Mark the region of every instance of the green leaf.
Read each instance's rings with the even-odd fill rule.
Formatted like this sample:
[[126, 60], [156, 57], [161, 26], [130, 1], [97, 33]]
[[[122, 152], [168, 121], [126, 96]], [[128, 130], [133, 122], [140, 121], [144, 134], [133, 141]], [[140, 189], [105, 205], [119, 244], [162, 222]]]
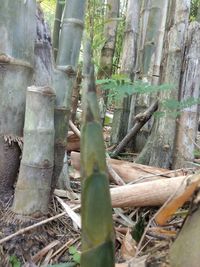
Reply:
[[73, 255], [73, 260], [78, 263], [80, 263], [81, 256], [80, 253], [78, 253], [78, 252]]
[[96, 80], [96, 84], [106, 84], [114, 80], [110, 79], [99, 79], [101, 80]]
[[165, 116], [166, 114], [166, 112], [158, 111], [157, 110], [154, 114], [155, 118], [160, 118]]
[[195, 149], [193, 153], [195, 157], [199, 158], [200, 156], [200, 150], [199, 149]]
[[21, 267], [21, 264], [18, 258], [14, 255], [13, 255], [9, 257], [9, 261], [12, 267]]
[[130, 77], [129, 79], [128, 75], [120, 73], [121, 74], [114, 74], [112, 75], [112, 79], [117, 80], [125, 80], [127, 82], [131, 82]]
[[77, 251], [76, 247], [72, 246], [70, 246], [68, 252], [69, 250], [69, 252], [72, 256], [73, 254], [77, 253]]
[[140, 216], [142, 217], [139, 217], [138, 221], [135, 226], [132, 232], [132, 236], [135, 241], [138, 242], [139, 242], [141, 238], [144, 231], [145, 225], [145, 221], [144, 217]]
[[167, 99], [163, 101], [162, 104], [163, 107], [170, 110], [176, 110], [179, 106], [179, 101], [175, 99]]

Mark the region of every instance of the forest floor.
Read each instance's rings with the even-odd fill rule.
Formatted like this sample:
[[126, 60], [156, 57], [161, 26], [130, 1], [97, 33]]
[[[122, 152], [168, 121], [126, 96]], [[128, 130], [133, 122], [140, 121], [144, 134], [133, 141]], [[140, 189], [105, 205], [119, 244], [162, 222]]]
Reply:
[[[80, 210], [80, 179], [76, 177], [71, 177], [71, 188], [75, 194], [66, 194], [66, 191], [58, 191], [54, 196], [50, 205], [48, 214], [43, 218], [35, 219], [28, 217], [15, 216], [10, 209], [12, 198], [7, 204], [1, 205], [0, 214], [0, 266], [5, 267], [16, 267], [55, 266], [66, 267], [79, 266], [81, 245], [81, 233], [79, 224]], [[116, 262], [119, 263], [118, 267], [135, 266], [146, 267], [168, 267], [168, 250], [176, 234], [182, 225], [183, 219], [181, 215], [174, 216], [165, 227], [160, 227], [154, 226], [152, 219], [159, 208], [149, 207], [130, 207], [126, 208], [113, 208], [113, 218], [116, 236]], [[137, 250], [138, 242], [145, 228], [148, 229], [143, 237], [143, 241], [138, 252]], [[51, 220], [37, 227], [38, 222], [45, 222], [48, 217]], [[74, 218], [68, 210], [74, 211], [78, 218]], [[3, 242], [3, 237], [12, 237], [8, 240]], [[67, 204], [68, 209], [67, 213], [63, 203]], [[25, 230], [27, 226], [32, 226], [29, 231]], [[15, 233], [19, 233], [15, 236], [10, 236]], [[151, 226], [147, 224], [152, 221]], [[59, 263], [64, 265], [53, 265]], [[137, 253], [137, 260], [134, 258]], [[126, 263], [130, 261], [132, 265]], [[59, 218], [55, 217], [61, 214]], [[76, 200], [73, 196], [77, 196]]]
[[[66, 211], [54, 196], [49, 208], [49, 213], [43, 218], [35, 219], [28, 217], [16, 216], [10, 210], [11, 198], [10, 202], [3, 206], [1, 204], [0, 233], [0, 267], [28, 267], [45, 266], [66, 267], [79, 266], [81, 243], [80, 229], [76, 220], [72, 220], [73, 214], [62, 214]], [[166, 231], [160, 229], [160, 233], [154, 230], [150, 229], [145, 235], [144, 241], [137, 258], [137, 265], [133, 265], [133, 259], [136, 253], [137, 243], [133, 238], [141, 237], [141, 233], [153, 217], [157, 210], [156, 208], [133, 208], [119, 209], [115, 208], [113, 211], [113, 218], [116, 236], [116, 263], [126, 262], [125, 265], [119, 263], [119, 267], [128, 266], [126, 263], [132, 259], [132, 266], [165, 267], [170, 266], [167, 264], [168, 250], [174, 237], [174, 233], [181, 225], [182, 219], [174, 218], [169, 227], [173, 233]], [[77, 215], [80, 216], [80, 209], [79, 200], [75, 200], [63, 198], [63, 201], [70, 207], [72, 211], [75, 210]], [[37, 227], [38, 222], [45, 222], [48, 217], [51, 221]], [[78, 179], [73, 180], [77, 187]], [[2, 241], [6, 237], [11, 237], [6, 241]], [[27, 232], [26, 227], [32, 227]], [[58, 215], [61, 214], [60, 218], [54, 218]], [[16, 232], [16, 236], [11, 236]]]
[[[81, 245], [80, 206], [80, 195], [81, 191], [80, 178], [80, 173], [71, 166], [69, 170], [70, 175], [71, 191], [61, 190], [56, 190], [50, 204], [48, 214], [41, 218], [37, 219], [29, 217], [18, 216], [12, 213], [11, 209], [13, 197], [12, 195], [6, 203], [0, 203], [0, 267], [32, 267], [41, 266], [45, 267], [49, 266], [62, 267], [66, 267], [79, 266]], [[159, 207], [139, 207], [113, 208], [113, 219], [115, 231], [116, 267], [169, 267], [168, 255], [170, 247], [181, 227], [188, 210], [188, 203], [180, 209], [162, 226], [158, 226], [155, 222], [155, 216], [158, 211]], [[127, 153], [126, 161], [133, 160], [133, 156]], [[112, 182], [110, 183], [111, 188], [117, 186]]]

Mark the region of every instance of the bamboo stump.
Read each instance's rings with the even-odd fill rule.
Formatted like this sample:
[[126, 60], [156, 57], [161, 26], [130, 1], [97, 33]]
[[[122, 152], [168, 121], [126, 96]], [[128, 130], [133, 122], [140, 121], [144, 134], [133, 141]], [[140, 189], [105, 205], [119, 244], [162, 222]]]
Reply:
[[54, 107], [55, 95], [52, 89], [48, 87], [37, 87], [33, 86], [28, 88], [26, 102], [26, 111], [24, 133], [24, 145], [18, 181], [16, 187], [13, 206], [13, 212], [26, 215], [37, 213], [44, 213], [47, 211], [51, 188], [51, 181], [54, 159]]

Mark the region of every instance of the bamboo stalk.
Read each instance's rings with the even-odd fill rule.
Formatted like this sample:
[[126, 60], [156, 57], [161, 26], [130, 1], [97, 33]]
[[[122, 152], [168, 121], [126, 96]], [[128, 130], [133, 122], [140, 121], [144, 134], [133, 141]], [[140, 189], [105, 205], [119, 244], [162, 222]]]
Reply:
[[[185, 176], [178, 177], [169, 179], [162, 179], [154, 181], [132, 185], [127, 185], [114, 188], [110, 188], [112, 203], [112, 207], [131, 207], [154, 206], [159, 206], [163, 205], [168, 198], [179, 188], [181, 184], [186, 178]], [[185, 187], [183, 184], [183, 189]]]
[[[20, 139], [23, 135], [23, 129], [25, 108], [26, 92], [27, 86], [31, 85], [33, 73], [34, 53], [34, 44], [36, 33], [36, 15], [35, 17], [36, 4], [35, 0], [26, 1], [26, 4], [23, 0], [17, 1], [8, 0], [6, 1], [1, 1], [0, 8], [0, 31], [1, 35], [0, 50], [0, 102], [2, 103], [0, 106], [0, 185], [0, 196], [2, 197], [8, 193], [12, 193], [14, 184], [16, 180], [17, 174], [19, 169], [20, 157], [21, 152], [17, 142], [15, 140]], [[11, 140], [10, 144], [5, 141], [4, 139]]]
[[57, 0], [56, 3], [56, 7], [54, 23], [53, 34], [53, 44], [54, 60], [56, 61], [58, 51], [59, 43], [60, 30], [61, 24], [61, 20], [64, 6], [64, 2], [62, 1], [61, 3], [61, 0]]
[[[119, 187], [111, 188], [110, 191], [113, 208], [132, 207], [158, 206], [162, 206], [177, 190], [180, 190], [180, 194], [185, 188], [185, 183], [187, 176], [179, 176], [172, 178], [168, 179], [168, 178], [142, 183], [131, 185], [117, 186]], [[66, 191], [62, 190], [56, 190], [55, 193], [56, 195], [68, 198]], [[96, 200], [92, 201], [95, 202]]]
[[[125, 183], [132, 183], [143, 182], [161, 179], [164, 178], [174, 177], [184, 175], [184, 172], [180, 169], [176, 170], [172, 170], [164, 169], [135, 163], [127, 162], [127, 161], [112, 159], [111, 158], [107, 159], [107, 161], [112, 167], [117, 174], [122, 178]], [[76, 170], [80, 171], [80, 153], [72, 151], [71, 154], [71, 161], [72, 165]]]
[[68, 0], [65, 5], [63, 13], [63, 19], [60, 36], [59, 48], [57, 57], [56, 62], [56, 69], [54, 73], [54, 77], [53, 82], [57, 97], [56, 97], [55, 120], [55, 156], [53, 176], [52, 183], [52, 188], [54, 189], [58, 180], [61, 171], [63, 166], [63, 160], [65, 152], [69, 120], [70, 116], [72, 94], [73, 88], [73, 84], [75, 80], [76, 75], [76, 71], [78, 60], [84, 23], [85, 0], [80, 1], [78, 0]]
[[13, 207], [14, 212], [24, 214], [45, 213], [47, 210], [50, 196], [51, 184], [51, 180], [53, 168], [54, 144], [54, 113], [55, 93], [50, 87], [37, 87], [33, 86], [28, 88], [26, 102], [26, 111], [24, 131], [24, 145], [18, 180], [16, 186]]

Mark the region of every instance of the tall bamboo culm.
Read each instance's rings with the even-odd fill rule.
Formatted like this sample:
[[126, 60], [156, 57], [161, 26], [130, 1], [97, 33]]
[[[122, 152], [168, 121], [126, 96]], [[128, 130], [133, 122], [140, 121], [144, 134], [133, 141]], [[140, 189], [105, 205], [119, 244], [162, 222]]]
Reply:
[[[145, 10], [141, 10], [142, 14], [140, 25], [139, 39], [138, 50], [138, 56], [137, 60], [136, 69], [139, 72], [135, 75], [135, 79], [140, 79], [147, 82], [151, 83], [152, 79], [154, 60], [155, 62], [156, 52], [160, 44], [159, 40], [159, 36], [161, 24], [164, 24], [164, 29], [165, 31], [166, 15], [164, 18], [168, 5], [168, 0], [162, 1], [152, 0], [150, 1], [142, 1], [142, 8]], [[140, 94], [140, 93], [133, 96], [132, 98], [131, 113], [130, 111], [131, 118], [129, 115], [129, 129], [133, 127], [133, 116], [143, 112], [151, 105], [152, 101], [156, 101], [156, 94], [148, 95], [150, 94]], [[152, 123], [153, 122], [149, 122], [145, 124], [136, 137], [134, 141], [134, 151], [140, 152], [143, 148], [146, 142], [150, 132]]]
[[[200, 75], [199, 68], [200, 70], [200, 24], [196, 22], [191, 22], [188, 28], [187, 37], [187, 45], [185, 51], [183, 63], [184, 69], [183, 74], [180, 85], [180, 101], [187, 101], [187, 99], [198, 99], [200, 95], [199, 93]], [[197, 135], [198, 117], [198, 104], [195, 104], [190, 107], [187, 107], [182, 110], [180, 115], [177, 120], [176, 139], [174, 152], [173, 163], [173, 167], [177, 169], [193, 165], [195, 145], [194, 141]]]
[[16, 1], [9, 0], [5, 1], [1, 1], [0, 8], [0, 81], [0, 154], [0, 193], [1, 197], [12, 191], [13, 185], [17, 176], [20, 160], [20, 151], [18, 143], [23, 135], [23, 130], [25, 107], [26, 92], [27, 86], [31, 85], [32, 81], [34, 54], [34, 42], [36, 34], [36, 15], [35, 17], [36, 4], [35, 0], [26, 1], [20, 0]]
[[[138, 28], [140, 9], [140, 4], [138, 0], [136, 1], [129, 0], [128, 2], [126, 20], [126, 26], [124, 34], [123, 48], [122, 52], [121, 61], [120, 73], [126, 75], [132, 79], [134, 75], [137, 51]], [[131, 97], [126, 97], [123, 99], [119, 99], [116, 104], [113, 120], [112, 128], [111, 143], [117, 143], [126, 135], [128, 124], [128, 119], [130, 108]]]
[[[182, 64], [186, 42], [186, 34], [188, 25], [189, 17], [190, 5], [190, 1], [186, 0], [183, 1], [179, 0], [169, 2], [167, 23], [170, 27], [167, 27], [168, 31], [166, 36], [166, 40], [164, 50], [165, 55], [162, 63], [163, 67], [161, 82], [164, 83], [172, 84], [172, 90], [167, 90], [159, 93], [159, 100], [163, 100], [170, 99], [178, 100], [179, 91], [180, 87], [180, 81], [182, 68]], [[136, 162], [144, 164], [166, 168], [171, 168], [172, 166], [174, 145], [176, 130], [176, 119], [168, 114], [164, 116], [155, 119], [152, 130], [151, 134], [144, 148], [140, 154]], [[161, 104], [159, 107], [159, 111], [163, 111]]]
[[52, 188], [55, 187], [61, 171], [63, 166], [63, 161], [65, 152], [67, 135], [69, 118], [70, 115], [73, 86], [76, 76], [76, 72], [78, 61], [79, 54], [81, 43], [82, 35], [84, 24], [85, 0], [80, 1], [78, 0], [69, 0], [65, 2], [65, 7], [63, 13], [63, 19], [60, 34], [59, 48], [56, 60], [56, 68], [54, 72], [54, 78], [53, 85], [56, 92], [55, 124], [55, 146], [54, 167], [52, 183]]
[[56, 61], [58, 51], [59, 43], [59, 38], [61, 25], [62, 15], [64, 7], [64, 3], [65, 4], [63, 0], [57, 0], [56, 3], [56, 7], [54, 23], [53, 34], [53, 46], [54, 60]]

